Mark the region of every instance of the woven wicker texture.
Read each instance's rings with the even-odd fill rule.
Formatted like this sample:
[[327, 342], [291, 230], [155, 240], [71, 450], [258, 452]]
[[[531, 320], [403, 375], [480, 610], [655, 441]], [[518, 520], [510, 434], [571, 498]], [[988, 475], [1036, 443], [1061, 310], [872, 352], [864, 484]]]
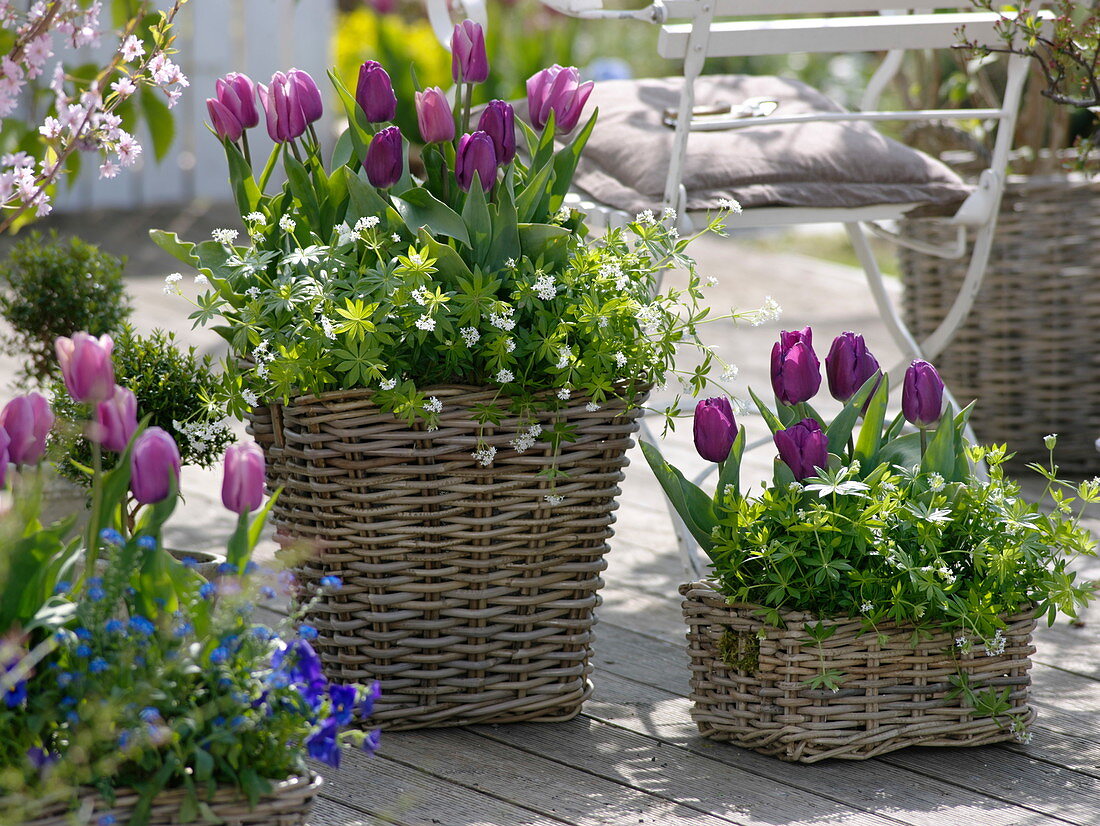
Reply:
[[[318, 604], [310, 619], [320, 632], [316, 645], [331, 679], [341, 681], [381, 680], [382, 693], [370, 725], [395, 728], [521, 721], [560, 721], [574, 717], [589, 694], [590, 646], [616, 500], [640, 410], [615, 401], [589, 412], [581, 398], [554, 414], [539, 414], [538, 422], [548, 430], [556, 420], [574, 429], [576, 440], [562, 444], [555, 466], [569, 475], [553, 484], [542, 472], [551, 465], [551, 445], [541, 439], [522, 453], [510, 445], [522, 423], [517, 418], [480, 428], [470, 408], [494, 401], [495, 389], [449, 386], [424, 389], [442, 402], [438, 431], [411, 428], [375, 407], [369, 391], [336, 392], [254, 410], [251, 429], [267, 455], [270, 486], [284, 488], [273, 515], [283, 542], [304, 538], [316, 547], [299, 572], [308, 584], [330, 574], [343, 578], [344, 587]], [[497, 449], [495, 460], [485, 468], [472, 457], [480, 441]], [[559, 505], [546, 501], [550, 493], [564, 498]]]
[[840, 671], [840, 690], [810, 689], [806, 682], [821, 672], [818, 646], [802, 628], [816, 620], [806, 613], [784, 613], [785, 629], [765, 625], [750, 605], [731, 605], [706, 582], [681, 585], [691, 661], [692, 717], [703, 735], [787, 760], [811, 763], [827, 758], [863, 759], [909, 746], [974, 746], [1013, 739], [1006, 718], [975, 717], [953, 690], [949, 678], [963, 671], [973, 687], [988, 686], [1009, 690], [1010, 714], [1031, 722], [1035, 712], [1028, 706], [1031, 633], [1036, 622], [1030, 614], [1009, 618], [1004, 654], [988, 656], [979, 642], [969, 654], [959, 652], [950, 633], [940, 633], [913, 646], [910, 626], [879, 625], [883, 640], [873, 632], [863, 634], [859, 618], [825, 622], [838, 630], [821, 645], [826, 668]]
[[[1095, 253], [1100, 243], [1100, 184], [1062, 177], [1043, 177], [1010, 182], [1005, 192], [988, 269], [971, 314], [936, 364], [962, 404], [978, 399], [972, 420], [979, 439], [986, 443], [1007, 443], [1020, 462], [1047, 460], [1042, 438], [1049, 433], [1059, 433], [1056, 461], [1065, 472], [1084, 477], [1100, 473], [1100, 456], [1094, 444], [1100, 433], [1100, 267]], [[944, 317], [956, 295], [965, 272], [965, 261], [939, 259], [901, 248], [899, 253], [904, 285], [905, 320], [919, 339], [930, 334]], [[904, 221], [903, 233], [918, 240], [948, 243], [956, 230], [939, 221]]]
[[[310, 778], [293, 778], [274, 784], [273, 792], [261, 798], [254, 809], [236, 788], [219, 788], [207, 802], [213, 812], [225, 826], [304, 826], [323, 781], [316, 775]], [[82, 797], [78, 805], [79, 817], [74, 821], [71, 804], [57, 804], [41, 812], [35, 817], [24, 822], [24, 826], [71, 826], [74, 822], [95, 824], [108, 815], [113, 815], [116, 826], [127, 826], [139, 798], [136, 793], [121, 789], [116, 796], [115, 804], [111, 807], [95, 793]], [[181, 806], [185, 793], [183, 789], [173, 789], [160, 793], [154, 798], [148, 821], [149, 826], [176, 826], [182, 822], [179, 818]]]

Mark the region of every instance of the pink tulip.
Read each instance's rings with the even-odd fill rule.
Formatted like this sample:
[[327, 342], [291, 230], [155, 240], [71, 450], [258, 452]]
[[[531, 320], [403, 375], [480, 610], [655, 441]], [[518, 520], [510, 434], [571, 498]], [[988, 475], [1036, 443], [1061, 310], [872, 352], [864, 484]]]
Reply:
[[149, 427], [135, 441], [131, 457], [131, 489], [136, 500], [143, 504], [151, 504], [164, 500], [172, 490], [173, 480], [178, 488], [181, 465], [178, 449], [171, 435], [159, 427]]
[[135, 395], [131, 390], [117, 385], [112, 398], [97, 405], [96, 411], [97, 431], [97, 440], [107, 449], [120, 453], [124, 451], [137, 428], [137, 404]]
[[323, 113], [323, 104], [320, 91], [316, 83], [310, 74], [303, 70], [292, 68], [286, 73], [291, 86], [291, 97], [300, 110], [306, 124], [310, 124], [320, 119]]
[[438, 87], [430, 87], [422, 92], [415, 92], [415, 103], [419, 129], [424, 143], [439, 143], [453, 141], [455, 134], [455, 124], [451, 109], [444, 92]]
[[216, 99], [211, 98], [206, 100], [208, 114], [211, 120], [211, 125], [218, 137], [224, 140], [228, 138], [232, 142], [238, 141], [243, 133], [243, 126], [229, 108]]
[[564, 68], [556, 64], [535, 74], [527, 82], [529, 117], [536, 129], [543, 129], [548, 121], [550, 112], [554, 111], [555, 131], [561, 133], [571, 132], [578, 123], [584, 107], [594, 88], [594, 82], [580, 83], [579, 71], [573, 67]]
[[483, 29], [480, 25], [470, 20], [465, 20], [454, 27], [451, 44], [452, 58], [452, 75], [454, 82], [480, 83], [487, 79], [489, 70]]
[[216, 82], [216, 98], [234, 117], [239, 124], [245, 129], [255, 127], [259, 122], [259, 115], [256, 104], [255, 85], [247, 75], [235, 72], [230, 72], [223, 78], [219, 78]]
[[6, 432], [10, 441], [8, 446], [9, 460], [17, 464], [32, 465], [40, 461], [45, 452], [46, 437], [54, 421], [54, 416], [45, 397], [35, 392], [13, 398], [0, 412], [0, 424]]
[[239, 514], [251, 512], [259, 508], [263, 500], [265, 477], [265, 466], [263, 452], [259, 445], [253, 440], [232, 445], [226, 451], [225, 455], [222, 494], [223, 505], [229, 510]]
[[10, 439], [5, 429], [0, 426], [0, 489], [4, 485], [10, 460], [9, 451], [9, 447]]
[[289, 77], [280, 71], [273, 75], [270, 87], [257, 83], [257, 92], [266, 116], [267, 131], [273, 141], [281, 143], [299, 138], [305, 132], [307, 123], [299, 99], [299, 95]]
[[65, 383], [73, 399], [80, 403], [97, 404], [110, 398], [114, 391], [114, 370], [111, 358], [113, 342], [109, 335], [105, 334], [98, 338], [82, 332], [72, 334], [72, 338], [60, 337], [54, 342]]

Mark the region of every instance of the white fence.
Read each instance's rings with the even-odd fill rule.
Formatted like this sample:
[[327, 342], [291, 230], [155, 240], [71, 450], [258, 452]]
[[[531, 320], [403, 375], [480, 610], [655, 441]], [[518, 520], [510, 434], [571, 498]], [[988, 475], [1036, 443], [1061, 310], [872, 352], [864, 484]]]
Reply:
[[[103, 207], [128, 208], [186, 202], [195, 199], [229, 199], [226, 164], [220, 143], [208, 132], [205, 99], [214, 95], [214, 80], [230, 71], [243, 71], [256, 81], [266, 83], [275, 71], [296, 67], [310, 72], [325, 94], [331, 88], [325, 73], [332, 63], [330, 46], [336, 19], [335, 0], [190, 0], [176, 19], [176, 58], [192, 83], [174, 110], [176, 137], [164, 161], [156, 163], [147, 133], [141, 135], [144, 151], [139, 163], [113, 179], [98, 180], [95, 165], [89, 163], [73, 186], [60, 185], [55, 207], [63, 211]], [[262, 164], [271, 148], [261, 116], [261, 125], [249, 133], [255, 163]], [[330, 130], [333, 97], [326, 94], [326, 114], [318, 132], [326, 136]]]

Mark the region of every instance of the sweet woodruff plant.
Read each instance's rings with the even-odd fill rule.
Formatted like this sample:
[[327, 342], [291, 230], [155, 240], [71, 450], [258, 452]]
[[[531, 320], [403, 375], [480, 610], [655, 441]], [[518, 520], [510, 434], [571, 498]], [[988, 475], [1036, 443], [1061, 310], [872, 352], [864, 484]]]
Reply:
[[[491, 424], [507, 412], [523, 421], [512, 447], [521, 452], [537, 441], [569, 439], [568, 429], [543, 432], [534, 413], [580, 405], [596, 412], [611, 397], [631, 399], [674, 374], [674, 357], [679, 343], [698, 344], [696, 325], [710, 313], [701, 303], [700, 280], [669, 215], [643, 212], [627, 227], [587, 243], [581, 214], [565, 205], [572, 174], [597, 117], [581, 118], [593, 84], [582, 82], [575, 68], [552, 66], [529, 79], [526, 121], [508, 102], [493, 100], [477, 114], [470, 108], [471, 90], [490, 73], [480, 27], [468, 21], [454, 27], [453, 44], [454, 104], [442, 88], [424, 88], [414, 97], [422, 150], [411, 160], [409, 137], [392, 124], [398, 105], [387, 70], [373, 60], [362, 64], [354, 93], [330, 75], [349, 125], [325, 158], [313, 124], [323, 115], [322, 96], [309, 74], [296, 70], [276, 74], [266, 87], [236, 73], [219, 80], [208, 104], [212, 126], [225, 147], [233, 190], [248, 234], [240, 245], [236, 230], [217, 230], [212, 240], [192, 245], [160, 231], [152, 235], [161, 246], [198, 270], [202, 292], [192, 319], [210, 324], [233, 345], [223, 392], [231, 412], [243, 414], [256, 403], [306, 393], [366, 386], [383, 409], [434, 430], [444, 405], [429, 389], [440, 384], [490, 386], [499, 391], [496, 402], [482, 406], [482, 425]], [[687, 288], [656, 293], [657, 274], [669, 266], [688, 270]], [[262, 121], [274, 146], [261, 167], [249, 145]], [[686, 379], [699, 393], [716, 358], [710, 352]], [[286, 185], [269, 194], [271, 172], [281, 159]], [[473, 456], [485, 466], [492, 463], [496, 448], [478, 443]], [[732, 204], [707, 228], [716, 231]]]
[[782, 611], [809, 611], [822, 618], [861, 616], [869, 630], [885, 622], [955, 627], [961, 650], [977, 645], [992, 653], [1003, 647], [1004, 618], [1031, 604], [1052, 622], [1058, 610], [1073, 616], [1092, 594], [1067, 566], [1076, 556], [1095, 554], [1095, 544], [1073, 515], [1074, 506], [1100, 502], [1100, 478], [1076, 485], [1059, 480], [1053, 460], [1054, 434], [1046, 438], [1052, 464], [1031, 466], [1048, 482], [1046, 493], [1057, 506], [1048, 514], [1021, 499], [1019, 487], [1004, 476], [1005, 446], [986, 448], [969, 445], [963, 435], [973, 404], [958, 412], [944, 404], [944, 385], [932, 364], [915, 360], [904, 373], [901, 414], [886, 420], [889, 383], [861, 336], [847, 331], [833, 341], [824, 366], [830, 392], [844, 407], [829, 422], [810, 406], [822, 382], [810, 328], [783, 333], [770, 354], [774, 410], [752, 394], [777, 448], [773, 481], [755, 496], [743, 490], [738, 476], [746, 439], [727, 398], [711, 398], [697, 403], [694, 425], [695, 444], [701, 457], [719, 465], [715, 495], [707, 495], [663, 459], [655, 446], [643, 442], [646, 457], [687, 528], [710, 557], [715, 584], [731, 600], [758, 605], [766, 619], [778, 625]]

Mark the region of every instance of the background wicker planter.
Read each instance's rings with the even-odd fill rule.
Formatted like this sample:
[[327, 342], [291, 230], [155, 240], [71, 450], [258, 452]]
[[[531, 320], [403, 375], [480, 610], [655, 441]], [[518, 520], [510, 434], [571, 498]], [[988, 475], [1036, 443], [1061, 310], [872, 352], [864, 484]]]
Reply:
[[[341, 576], [345, 586], [318, 605], [311, 619], [320, 633], [316, 644], [331, 679], [342, 681], [382, 680], [382, 694], [370, 723], [393, 729], [527, 720], [558, 721], [574, 717], [590, 693], [590, 643], [617, 495], [640, 410], [614, 401], [591, 413], [580, 398], [558, 413], [538, 419], [548, 429], [555, 417], [575, 428], [576, 441], [563, 443], [555, 465], [570, 474], [555, 485], [562, 504], [547, 503], [552, 484], [541, 472], [551, 464], [551, 449], [543, 440], [521, 454], [510, 446], [520, 422], [506, 419], [497, 428], [479, 429], [470, 408], [494, 400], [493, 388], [437, 387], [424, 390], [444, 404], [436, 432], [413, 429], [373, 405], [370, 391], [335, 392], [254, 410], [251, 429], [267, 455], [270, 486], [285, 488], [273, 513], [282, 543], [302, 538], [316, 547], [299, 572], [308, 583], [327, 575]], [[483, 468], [473, 457], [480, 435], [498, 451], [493, 464]]]
[[1013, 739], [1008, 722], [1003, 718], [974, 717], [959, 697], [951, 697], [950, 677], [962, 671], [969, 676], [970, 684], [1010, 689], [1011, 714], [1030, 722], [1035, 713], [1028, 705], [1034, 617], [1028, 613], [1009, 618], [1004, 654], [988, 657], [979, 643], [969, 655], [959, 652], [950, 633], [940, 633], [913, 646], [909, 626], [880, 625], [885, 644], [873, 633], [862, 634], [859, 618], [824, 622], [838, 629], [823, 645], [827, 667], [844, 673], [839, 692], [808, 688], [805, 681], [819, 673], [819, 650], [802, 627], [817, 620], [807, 613], [784, 613], [786, 629], [765, 625], [748, 605], [730, 605], [709, 583], [699, 582], [681, 586], [691, 659], [692, 717], [703, 735], [787, 760], [811, 763], [827, 758], [864, 759], [908, 746], [974, 746]]
[[[1042, 437], [1053, 432], [1060, 434], [1056, 458], [1063, 471], [1084, 477], [1100, 473], [1100, 456], [1093, 442], [1100, 436], [1100, 265], [1095, 251], [1100, 247], [1100, 184], [1063, 176], [1037, 176], [1009, 181], [1004, 197], [989, 266], [971, 315], [936, 364], [962, 403], [979, 399], [971, 421], [982, 442], [1007, 442], [1019, 462], [1047, 460]], [[919, 339], [930, 334], [946, 314], [966, 270], [963, 262], [933, 258], [901, 247], [899, 253], [904, 285], [904, 309], [907, 323]], [[956, 231], [940, 220], [915, 220], [903, 222], [903, 234], [925, 241], [950, 242]]]
[[[208, 802], [215, 815], [223, 822], [235, 826], [304, 826], [323, 781], [318, 775], [307, 778], [292, 778], [276, 783], [273, 792], [261, 798], [254, 809], [236, 788], [219, 788]], [[94, 794], [85, 801], [92, 807], [85, 818], [83, 808], [80, 823], [97, 823], [105, 815], [114, 815], [116, 826], [126, 826], [139, 799], [136, 793], [120, 790], [117, 794], [114, 806], [108, 807], [98, 795]], [[149, 819], [149, 826], [175, 826], [180, 823], [180, 808], [185, 794], [182, 789], [173, 789], [158, 794], [154, 799]], [[24, 826], [70, 826], [74, 822], [70, 804], [58, 804], [24, 822]]]

